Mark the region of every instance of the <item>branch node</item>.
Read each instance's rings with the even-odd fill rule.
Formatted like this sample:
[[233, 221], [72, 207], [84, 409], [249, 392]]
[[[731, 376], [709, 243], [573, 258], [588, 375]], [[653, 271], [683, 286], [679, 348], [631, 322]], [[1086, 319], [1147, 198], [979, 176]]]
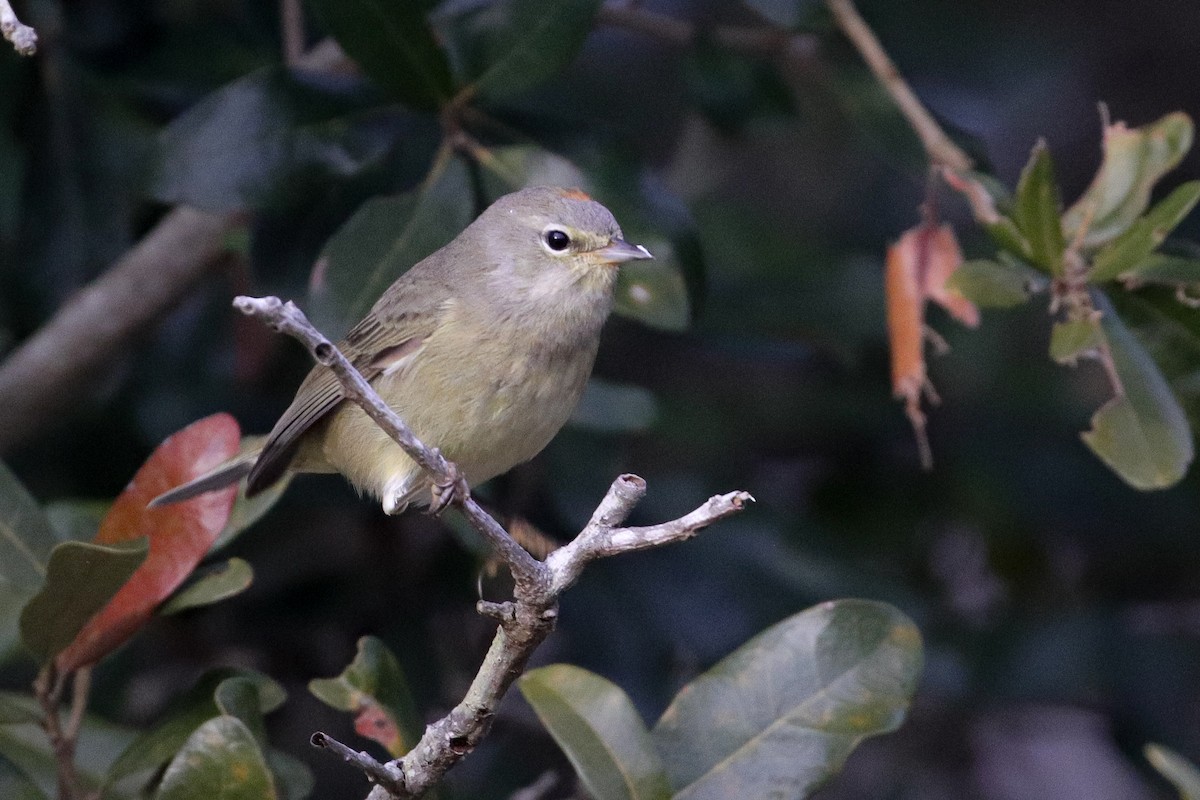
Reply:
[[31, 56], [36, 53], [38, 37], [35, 29], [21, 22], [16, 16], [8, 0], [0, 0], [0, 34], [11, 43], [18, 54], [25, 56]]
[[514, 621], [516, 617], [516, 611], [515, 604], [511, 602], [495, 602], [484, 600], [477, 601], [477, 610], [480, 614], [497, 620], [502, 624], [508, 623]]

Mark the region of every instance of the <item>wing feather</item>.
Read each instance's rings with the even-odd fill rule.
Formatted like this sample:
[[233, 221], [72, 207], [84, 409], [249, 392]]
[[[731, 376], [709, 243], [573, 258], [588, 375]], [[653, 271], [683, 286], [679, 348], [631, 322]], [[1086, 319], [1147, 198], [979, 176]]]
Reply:
[[[445, 309], [450, 287], [433, 268], [420, 269], [428, 264], [429, 258], [411, 269], [405, 279], [393, 284], [371, 311], [338, 343], [338, 347], [368, 381], [374, 380], [387, 366], [386, 359], [381, 363], [376, 356], [383, 351], [399, 347], [411, 353], [413, 346], [410, 342], [423, 340], [432, 333]], [[251, 496], [271, 485], [283, 475], [293, 458], [304, 434], [345, 400], [342, 387], [333, 372], [324, 366], [316, 366], [303, 381], [292, 403], [276, 423], [247, 478], [247, 496]]]

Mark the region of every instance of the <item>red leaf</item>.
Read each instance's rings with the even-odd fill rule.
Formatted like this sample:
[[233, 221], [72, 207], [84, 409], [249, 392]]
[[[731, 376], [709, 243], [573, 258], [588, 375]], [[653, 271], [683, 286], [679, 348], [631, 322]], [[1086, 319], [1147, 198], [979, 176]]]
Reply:
[[364, 696], [356, 710], [354, 725], [355, 730], [359, 735], [377, 742], [383, 746], [395, 757], [403, 755], [405, 750], [402, 736], [395, 720], [390, 713], [374, 700]]
[[93, 664], [125, 642], [147, 622], [157, 606], [189, 576], [225, 525], [238, 489], [234, 486], [161, 508], [146, 508], [149, 501], [165, 491], [204, 474], [238, 453], [240, 431], [237, 422], [229, 414], [217, 414], [198, 421], [165, 440], [146, 461], [117, 500], [101, 524], [94, 541], [105, 545], [149, 536], [149, 552], [146, 560], [105, 607], [92, 617], [69, 646], [56, 657], [56, 665], [61, 674]]

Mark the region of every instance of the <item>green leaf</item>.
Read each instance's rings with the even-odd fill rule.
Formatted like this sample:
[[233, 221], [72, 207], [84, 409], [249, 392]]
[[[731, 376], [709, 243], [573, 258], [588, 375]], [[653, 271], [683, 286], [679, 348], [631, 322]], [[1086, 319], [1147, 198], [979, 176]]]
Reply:
[[58, 537], [37, 503], [4, 464], [0, 461], [0, 586], [8, 585], [18, 596], [32, 597], [42, 585], [52, 550], [58, 542]]
[[573, 61], [592, 27], [602, 0], [559, 0], [553, 4], [540, 0], [497, 0], [472, 17], [469, 23], [472, 40], [471, 59], [475, 77], [470, 86], [479, 97], [490, 99], [517, 94], [547, 81], [560, 73]]
[[579, 404], [571, 416], [570, 423], [574, 426], [605, 433], [628, 433], [645, 431], [653, 425], [657, 414], [657, 404], [653, 393], [643, 387], [614, 384], [594, 377], [588, 383]]
[[1060, 364], [1074, 366], [1081, 357], [1096, 357], [1103, 342], [1103, 337], [1097, 323], [1087, 320], [1071, 320], [1055, 323], [1052, 328], [1049, 352], [1051, 359]]
[[111, 501], [75, 500], [58, 500], [46, 504], [42, 510], [61, 541], [71, 540], [88, 541], [94, 537], [101, 523], [111, 507]]
[[1178, 187], [1140, 219], [1136, 220], [1128, 229], [1095, 254], [1089, 278], [1091, 282], [1103, 282], [1134, 270], [1156, 249], [1195, 206], [1200, 199], [1200, 181], [1190, 181]]
[[[0, 761], [6, 761], [20, 772], [47, 797], [56, 797], [57, 764], [53, 749], [42, 726], [38, 723], [0, 724]], [[75, 762], [85, 788], [89, 790], [100, 787], [99, 777], [118, 752], [126, 746], [132, 737], [131, 731], [102, 721], [88, 714], [84, 719], [75, 754]], [[36, 701], [29, 697], [28, 702], [31, 709], [36, 708]], [[10, 800], [8, 795], [0, 794], [6, 800]]]
[[1051, 275], [1062, 276], [1062, 257], [1065, 245], [1060, 217], [1061, 209], [1061, 200], [1049, 151], [1044, 141], [1039, 141], [1033, 149], [1030, 159], [1021, 174], [1016, 193], [1014, 209], [1014, 223], [1029, 243], [1030, 249], [1029, 259], [1032, 263], [1047, 270]]
[[450, 241], [474, 218], [473, 197], [466, 165], [458, 157], [444, 157], [436, 163], [424, 185], [416, 190], [395, 196], [374, 198], [363, 205], [347, 223], [330, 239], [319, 258], [313, 281], [313, 319], [324, 333], [335, 339], [366, 314], [373, 304], [392, 283], [412, 266]]
[[231, 677], [218, 684], [213, 696], [216, 706], [222, 714], [237, 718], [250, 730], [261, 747], [266, 747], [266, 732], [262, 709], [263, 701], [260, 695], [257, 680], [245, 677]]
[[433, 36], [423, 3], [391, 0], [308, 0], [323, 25], [329, 29], [343, 49], [373, 81], [400, 102], [418, 110], [435, 111], [445, 104], [455, 91], [449, 63]]
[[572, 764], [591, 797], [601, 800], [649, 800], [670, 797], [670, 789], [662, 764], [648, 730], [627, 695], [613, 683], [584, 669], [559, 663], [531, 671], [520, 679], [518, 687]]
[[1091, 185], [1063, 216], [1063, 225], [1068, 237], [1073, 239], [1083, 223], [1089, 225], [1082, 241], [1084, 249], [1092, 249], [1113, 239], [1127, 230], [1148, 206], [1152, 189], [1165, 173], [1177, 166], [1192, 145], [1193, 125], [1189, 117], [1181, 112], [1175, 112], [1145, 126], [1130, 129], [1120, 122], [1105, 128], [1103, 161]]
[[159, 609], [160, 614], [169, 615], [188, 609], [210, 605], [237, 595], [249, 588], [253, 580], [253, 570], [249, 563], [239, 558], [234, 558], [213, 567], [184, 587], [165, 602]]
[[40, 791], [35, 783], [31, 780], [19, 769], [4, 758], [0, 756], [0, 796], [8, 800], [47, 800], [47, 795]]
[[1152, 766], [1165, 778], [1173, 784], [1180, 794], [1181, 800], [1200, 800], [1200, 769], [1171, 749], [1159, 744], [1147, 744], [1144, 750], [1145, 756]]
[[946, 288], [959, 292], [968, 300], [981, 307], [1010, 308], [1027, 302], [1034, 292], [1043, 290], [1047, 283], [1041, 274], [1025, 266], [1001, 261], [983, 260], [970, 260], [962, 263], [946, 282]]
[[73, 541], [60, 544], [52, 550], [44, 587], [23, 609], [20, 621], [22, 641], [40, 661], [46, 661], [56, 655], [70, 644], [89, 619], [105, 606], [148, 557], [149, 539], [142, 537], [133, 541], [107, 545]]
[[316, 697], [332, 707], [356, 714], [356, 732], [382, 744], [389, 752], [398, 757], [414, 747], [424, 728], [398, 661], [381, 640], [368, 636], [358, 640], [356, 658], [335, 678], [310, 680], [309, 690]]
[[363, 105], [362, 100], [304, 80], [280, 67], [267, 67], [251, 73], [210, 94], [171, 122], [160, 135], [149, 181], [149, 192], [165, 203], [192, 205], [206, 210], [225, 211], [259, 207], [285, 199], [289, 178], [318, 165], [336, 174], [352, 173], [382, 157], [385, 143], [371, 139], [361, 140], [347, 135], [347, 124], [343, 118]]
[[0, 724], [27, 723], [36, 723], [42, 719], [42, 715], [37, 706], [36, 700], [31, 696], [9, 692], [0, 692]]
[[844, 600], [825, 603], [789, 618], [762, 633], [682, 689], [652, 731], [678, 799], [732, 797], [747, 800], [784, 796], [805, 797], [839, 770], [852, 749], [866, 737], [896, 729], [905, 716], [921, 670], [922, 652], [919, 632], [910, 620], [889, 605], [863, 600]]
[[795, 29], [811, 15], [814, 10], [821, 6], [816, 0], [745, 0], [746, 4], [757, 12], [765, 19], [775, 25], [790, 29]]
[[684, 75], [688, 92], [687, 100], [724, 135], [735, 135], [760, 119], [790, 115], [795, 111], [792, 89], [785, 83], [778, 70], [770, 62], [747, 58], [702, 38], [690, 48]]
[[1154, 253], [1121, 274], [1123, 278], [1131, 278], [1140, 284], [1159, 284], [1188, 286], [1200, 284], [1200, 259], [1161, 253]]
[[[277, 481], [251, 498], [247, 498], [244, 491], [239, 491], [225, 527], [216, 538], [208, 553], [209, 557], [227, 546], [265, 515], [279, 500], [286, 491], [294, 477], [294, 473], [288, 471]], [[244, 453], [260, 449], [268, 437], [264, 435], [242, 436], [239, 445], [239, 453]]]
[[227, 684], [252, 684], [258, 702], [257, 715], [262, 715], [278, 708], [287, 696], [279, 684], [261, 674], [245, 671], [222, 669], [207, 673], [183, 695], [175, 699], [159, 723], [139, 736], [113, 761], [106, 777], [106, 785], [112, 785], [134, 774], [159, 770], [179, 751], [192, 733], [208, 720], [220, 715], [222, 711], [216, 699], [218, 695], [224, 697], [226, 705], [232, 705]]
[[1084, 441], [1103, 461], [1131, 486], [1143, 490], [1166, 488], [1175, 484], [1182, 478], [1193, 458], [1194, 450], [1191, 430], [1184, 412], [1158, 367], [1102, 294], [1096, 291], [1093, 295], [1102, 314], [1101, 324], [1123, 391], [1099, 409], [1093, 417], [1091, 430], [1081, 434]]
[[188, 738], [167, 769], [155, 798], [159, 800], [215, 800], [220, 797], [241, 800], [277, 800], [274, 782], [263, 755], [252, 733], [239, 719], [229, 716], [219, 716], [204, 723]]

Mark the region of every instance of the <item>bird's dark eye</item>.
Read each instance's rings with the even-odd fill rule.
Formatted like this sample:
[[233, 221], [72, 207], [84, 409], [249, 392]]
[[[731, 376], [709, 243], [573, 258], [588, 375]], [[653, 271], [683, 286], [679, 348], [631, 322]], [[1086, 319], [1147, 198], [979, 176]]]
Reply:
[[565, 231], [558, 229], [551, 229], [545, 232], [544, 237], [547, 245], [552, 251], [560, 252], [566, 249], [570, 244], [570, 237]]

